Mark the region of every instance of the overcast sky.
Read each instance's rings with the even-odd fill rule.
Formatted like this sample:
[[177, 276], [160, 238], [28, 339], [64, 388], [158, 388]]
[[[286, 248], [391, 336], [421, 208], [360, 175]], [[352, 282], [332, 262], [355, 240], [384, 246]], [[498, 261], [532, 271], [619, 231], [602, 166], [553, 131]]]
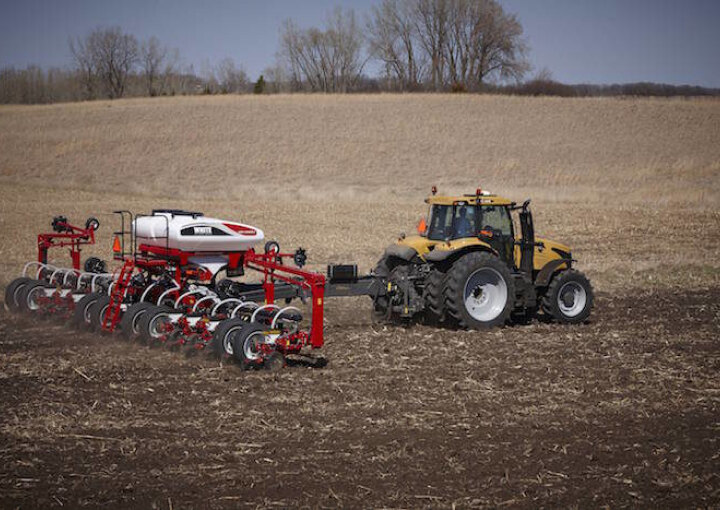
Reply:
[[[334, 5], [353, 8], [363, 21], [373, 2], [354, 0], [0, 0], [0, 66], [24, 67], [29, 64], [64, 67], [71, 65], [67, 42], [69, 37], [85, 34], [99, 26], [118, 26], [142, 39], [154, 35], [167, 45], [178, 48], [185, 64], [192, 64], [197, 72], [229, 56], [255, 79], [264, 68], [273, 62], [277, 46], [279, 26], [284, 19], [292, 18], [302, 26], [320, 25]], [[523, 25], [531, 51], [529, 57], [535, 69], [548, 68], [556, 79], [568, 83], [610, 83], [647, 81], [720, 87], [720, 0], [500, 0], [506, 10], [517, 14]]]

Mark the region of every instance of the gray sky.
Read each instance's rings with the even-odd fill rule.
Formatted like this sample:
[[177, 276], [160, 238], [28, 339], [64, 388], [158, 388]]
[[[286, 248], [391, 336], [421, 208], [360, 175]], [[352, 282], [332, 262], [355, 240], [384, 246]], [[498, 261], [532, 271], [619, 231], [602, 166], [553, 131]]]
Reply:
[[[362, 21], [374, 2], [356, 0], [0, 0], [0, 67], [33, 64], [64, 67], [71, 64], [67, 41], [70, 36], [83, 35], [98, 26], [118, 26], [142, 39], [154, 35], [167, 45], [179, 49], [184, 63], [194, 65], [196, 72], [229, 56], [254, 78], [274, 60], [280, 23], [287, 18], [293, 18], [302, 26], [321, 25], [328, 11], [335, 5], [354, 8]], [[507, 10], [520, 16], [531, 49], [530, 60], [537, 70], [546, 66], [556, 79], [568, 83], [609, 83], [647, 81], [720, 87], [720, 0], [500, 0]]]

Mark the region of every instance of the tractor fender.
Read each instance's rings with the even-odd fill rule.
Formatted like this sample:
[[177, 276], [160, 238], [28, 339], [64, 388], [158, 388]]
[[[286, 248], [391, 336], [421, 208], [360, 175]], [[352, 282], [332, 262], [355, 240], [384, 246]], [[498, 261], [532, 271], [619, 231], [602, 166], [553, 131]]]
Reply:
[[410, 247], [397, 244], [394, 244], [387, 247], [385, 251], [385, 257], [394, 257], [399, 258], [403, 260], [408, 261], [412, 260], [417, 254], [416, 250]]
[[572, 259], [561, 258], [552, 260], [546, 264], [539, 272], [535, 280], [535, 287], [544, 287], [548, 286], [554, 274], [560, 269], [562, 265], [566, 264], [566, 268], [571, 268], [572, 264]]
[[498, 256], [497, 252], [488, 246], [483, 244], [474, 244], [468, 245], [459, 248], [447, 250], [434, 250], [424, 256], [426, 261], [435, 263], [444, 261], [451, 257], [461, 256], [471, 252], [480, 251], [485, 251]]

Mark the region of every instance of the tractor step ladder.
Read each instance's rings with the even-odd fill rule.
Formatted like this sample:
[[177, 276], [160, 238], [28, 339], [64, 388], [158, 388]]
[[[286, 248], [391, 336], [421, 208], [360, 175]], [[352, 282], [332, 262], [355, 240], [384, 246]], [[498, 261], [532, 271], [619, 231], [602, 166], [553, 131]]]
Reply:
[[127, 259], [122, 267], [118, 279], [113, 287], [110, 297], [110, 303], [104, 316], [102, 322], [102, 331], [113, 332], [120, 320], [121, 307], [135, 267], [134, 259]]

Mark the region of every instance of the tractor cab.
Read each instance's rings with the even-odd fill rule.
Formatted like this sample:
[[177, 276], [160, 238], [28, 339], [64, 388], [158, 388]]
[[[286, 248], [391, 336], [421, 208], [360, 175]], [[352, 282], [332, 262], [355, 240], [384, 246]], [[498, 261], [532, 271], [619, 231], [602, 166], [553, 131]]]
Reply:
[[[459, 197], [430, 197], [427, 201], [430, 205], [427, 224], [424, 229], [420, 229], [420, 235], [431, 241], [449, 242], [465, 239], [478, 240], [491, 248], [511, 267], [516, 267], [515, 254], [515, 230], [512, 217], [514, 205], [511, 201], [480, 190], [474, 195], [466, 195]], [[531, 244], [535, 239], [528, 239]], [[522, 227], [523, 235], [526, 229]]]

